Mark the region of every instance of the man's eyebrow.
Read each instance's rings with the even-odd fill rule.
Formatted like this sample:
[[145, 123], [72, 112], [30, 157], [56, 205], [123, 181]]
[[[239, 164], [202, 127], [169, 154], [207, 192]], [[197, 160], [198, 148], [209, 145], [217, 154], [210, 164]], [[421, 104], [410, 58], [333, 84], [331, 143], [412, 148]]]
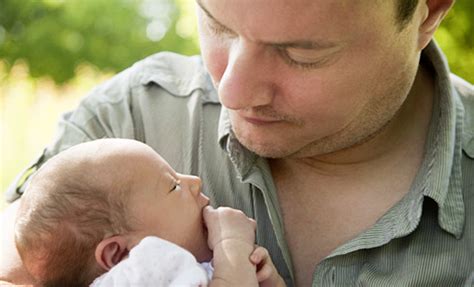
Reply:
[[196, 1], [198, 5], [203, 11], [206, 15], [208, 17], [213, 21], [220, 26], [222, 26], [223, 28], [230, 29], [228, 28], [217, 20], [208, 10], [203, 4], [201, 1], [202, 0], [196, 0]]
[[283, 49], [294, 48], [298, 49], [317, 50], [321, 50], [335, 47], [336, 45], [335, 43], [326, 41], [317, 41], [302, 40], [298, 40], [294, 41], [283, 42], [271, 43], [267, 43], [277, 48]]

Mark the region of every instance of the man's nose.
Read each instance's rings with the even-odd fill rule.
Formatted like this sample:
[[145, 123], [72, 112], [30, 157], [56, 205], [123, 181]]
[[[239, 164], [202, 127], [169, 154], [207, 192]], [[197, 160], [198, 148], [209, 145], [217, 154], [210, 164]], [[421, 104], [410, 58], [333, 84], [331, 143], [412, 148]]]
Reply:
[[230, 49], [226, 68], [218, 86], [218, 91], [220, 99], [223, 105], [229, 109], [236, 110], [268, 105], [272, 102], [275, 92], [275, 86], [271, 76], [276, 72], [272, 68], [273, 64], [272, 53], [268, 51], [268, 47], [242, 40], [238, 40]]

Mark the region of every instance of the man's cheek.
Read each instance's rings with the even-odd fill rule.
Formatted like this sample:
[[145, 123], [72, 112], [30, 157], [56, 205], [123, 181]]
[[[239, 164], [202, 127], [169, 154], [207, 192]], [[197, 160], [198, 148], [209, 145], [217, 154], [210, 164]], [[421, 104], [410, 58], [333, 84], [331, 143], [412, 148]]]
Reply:
[[224, 74], [227, 67], [228, 59], [228, 49], [221, 47], [212, 47], [208, 46], [207, 49], [203, 51], [204, 60], [205, 60], [206, 67], [211, 76], [214, 83], [217, 86], [221, 79]]

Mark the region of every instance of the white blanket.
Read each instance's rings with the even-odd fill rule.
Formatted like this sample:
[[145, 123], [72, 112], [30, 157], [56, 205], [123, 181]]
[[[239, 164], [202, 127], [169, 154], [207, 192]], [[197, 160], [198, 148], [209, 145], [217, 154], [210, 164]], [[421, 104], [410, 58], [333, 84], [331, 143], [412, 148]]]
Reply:
[[199, 264], [190, 252], [172, 243], [156, 237], [146, 237], [135, 247], [130, 252], [129, 257], [119, 263], [108, 272], [95, 279], [91, 286], [97, 287], [128, 286], [206, 286], [212, 277], [212, 266], [208, 263]]

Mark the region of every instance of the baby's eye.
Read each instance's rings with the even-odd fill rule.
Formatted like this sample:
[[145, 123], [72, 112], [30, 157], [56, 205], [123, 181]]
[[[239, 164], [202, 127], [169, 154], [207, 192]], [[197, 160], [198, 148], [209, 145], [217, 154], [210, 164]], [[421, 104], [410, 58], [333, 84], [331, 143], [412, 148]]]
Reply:
[[177, 191], [181, 191], [181, 187], [179, 182], [177, 182], [170, 191], [171, 192]]

